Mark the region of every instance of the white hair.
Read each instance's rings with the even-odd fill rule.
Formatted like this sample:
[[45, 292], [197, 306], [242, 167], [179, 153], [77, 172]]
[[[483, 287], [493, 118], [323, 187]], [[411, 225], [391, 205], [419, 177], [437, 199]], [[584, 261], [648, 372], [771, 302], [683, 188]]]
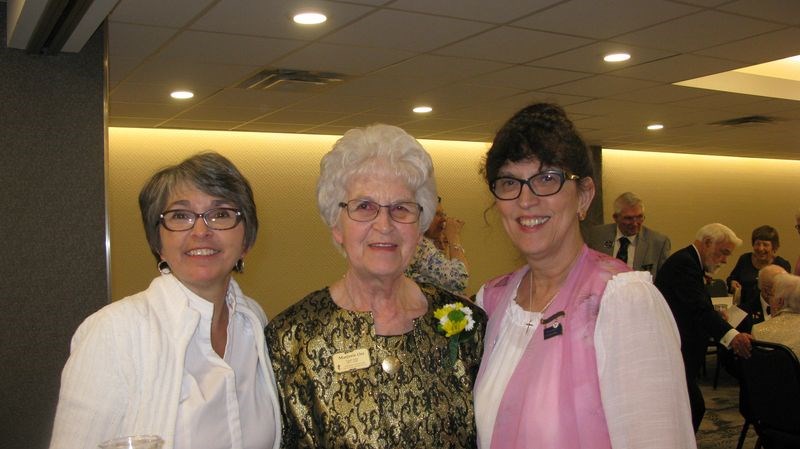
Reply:
[[399, 127], [382, 124], [375, 124], [362, 128], [355, 128], [346, 132], [323, 157], [320, 163], [320, 174], [317, 186], [317, 199], [320, 216], [327, 226], [332, 227], [336, 225], [341, 214], [339, 203], [347, 201], [346, 194], [348, 182], [355, 177], [363, 175], [386, 174], [398, 176], [414, 194], [416, 202], [423, 206], [419, 221], [420, 230], [424, 231], [428, 228], [434, 217], [438, 200], [432, 160], [430, 156], [417, 140]]
[[742, 240], [736, 236], [733, 230], [722, 224], [718, 223], [713, 223], [702, 226], [697, 232], [695, 238], [698, 241], [702, 242], [709, 239], [714, 243], [727, 242], [733, 243], [737, 247], [742, 244]]
[[795, 312], [800, 313], [800, 276], [793, 275], [788, 273], [782, 273], [774, 277], [773, 296], [774, 297], [783, 299], [785, 309]]

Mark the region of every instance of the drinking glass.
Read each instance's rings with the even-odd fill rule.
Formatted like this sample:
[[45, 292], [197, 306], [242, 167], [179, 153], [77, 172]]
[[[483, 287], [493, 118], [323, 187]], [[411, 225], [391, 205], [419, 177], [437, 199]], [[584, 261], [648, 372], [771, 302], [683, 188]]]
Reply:
[[109, 440], [99, 444], [99, 449], [161, 449], [163, 445], [163, 439], [158, 436], [152, 435], [137, 435], [133, 436], [128, 436]]

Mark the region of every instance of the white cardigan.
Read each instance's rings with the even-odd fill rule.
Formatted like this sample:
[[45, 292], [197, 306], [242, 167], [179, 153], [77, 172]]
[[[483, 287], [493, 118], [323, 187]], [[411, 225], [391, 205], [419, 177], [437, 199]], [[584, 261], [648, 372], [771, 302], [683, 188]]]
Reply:
[[[187, 346], [199, 322], [199, 313], [188, 307], [188, 299], [178, 280], [170, 274], [154, 279], [147, 290], [107, 305], [84, 321], [73, 336], [70, 355], [62, 374], [61, 387], [50, 449], [79, 449], [94, 448], [101, 442], [118, 436], [149, 434], [159, 435], [165, 440], [164, 449], [172, 449]], [[255, 337], [261, 370], [265, 375], [267, 390], [274, 410], [276, 435], [274, 449], [280, 446], [280, 408], [277, 397], [274, 375], [264, 339]], [[231, 280], [231, 286], [235, 294], [236, 308], [248, 318], [257, 337], [267, 322], [266, 315], [255, 301], [243, 295], [236, 281]]]

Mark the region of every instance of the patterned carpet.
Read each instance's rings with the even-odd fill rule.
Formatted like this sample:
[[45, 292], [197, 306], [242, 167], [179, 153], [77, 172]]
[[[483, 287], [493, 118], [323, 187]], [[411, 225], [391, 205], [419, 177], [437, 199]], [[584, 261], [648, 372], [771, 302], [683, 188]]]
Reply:
[[[700, 385], [706, 402], [706, 413], [697, 434], [697, 449], [735, 449], [743, 423], [743, 419], [738, 410], [738, 401], [739, 389], [737, 380], [728, 374], [724, 369], [720, 368], [719, 379], [717, 389], [713, 389], [713, 380], [715, 365], [715, 356], [708, 356], [707, 363], [707, 375], [700, 379]], [[755, 432], [751, 426], [742, 449], [754, 449], [756, 438]]]

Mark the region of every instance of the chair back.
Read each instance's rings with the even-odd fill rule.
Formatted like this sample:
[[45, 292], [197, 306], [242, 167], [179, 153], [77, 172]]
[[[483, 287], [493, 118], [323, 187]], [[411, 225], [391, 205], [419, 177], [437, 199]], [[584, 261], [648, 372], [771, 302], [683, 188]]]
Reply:
[[792, 350], [781, 344], [758, 341], [753, 341], [750, 359], [741, 359], [741, 382], [742, 394], [739, 400], [747, 402], [739, 406], [745, 409], [762, 439], [771, 440], [775, 438], [788, 441], [800, 441], [800, 363]]

